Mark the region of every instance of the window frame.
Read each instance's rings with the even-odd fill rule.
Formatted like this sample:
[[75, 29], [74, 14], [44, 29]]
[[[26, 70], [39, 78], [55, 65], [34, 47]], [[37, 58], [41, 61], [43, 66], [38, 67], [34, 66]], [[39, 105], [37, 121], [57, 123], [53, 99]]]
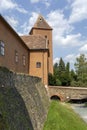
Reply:
[[18, 63], [19, 59], [18, 55], [18, 51], [15, 51], [15, 62]]
[[22, 57], [22, 61], [24, 67], [26, 64], [26, 56], [24, 55]]
[[5, 45], [4, 41], [0, 40], [0, 55], [3, 56], [5, 55]]
[[36, 62], [36, 68], [41, 68], [41, 62]]

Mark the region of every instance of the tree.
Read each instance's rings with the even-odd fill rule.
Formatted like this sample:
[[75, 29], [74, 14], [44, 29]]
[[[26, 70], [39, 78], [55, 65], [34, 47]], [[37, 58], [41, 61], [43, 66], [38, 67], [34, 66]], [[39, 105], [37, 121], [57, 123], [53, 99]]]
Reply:
[[62, 58], [60, 58], [59, 63], [58, 69], [59, 75], [59, 80], [61, 81], [61, 85], [64, 86], [66, 86], [66, 75], [65, 64]]
[[65, 64], [62, 58], [60, 58], [59, 62], [59, 66], [56, 62], [56, 64], [54, 64], [54, 74], [56, 81], [56, 85], [69, 86], [70, 84], [70, 66], [69, 61], [65, 66]]
[[56, 85], [56, 81], [55, 76], [50, 73], [48, 75], [48, 84], [51, 85], [55, 86]]
[[64, 71], [65, 71], [65, 64], [62, 58], [60, 58], [59, 65], [59, 71], [60, 73]]
[[84, 54], [82, 54], [77, 58], [76, 59], [75, 68], [77, 76], [77, 80], [79, 84], [79, 86], [86, 86], [87, 84], [87, 62], [86, 58]]
[[67, 62], [65, 72], [65, 76], [66, 82], [66, 86], [70, 86], [70, 80], [71, 82], [70, 75], [70, 64], [71, 63]]
[[70, 75], [71, 81], [77, 81], [77, 76], [74, 70], [73, 69], [70, 71]]
[[57, 86], [61, 86], [61, 81], [59, 79], [59, 68], [58, 63], [55, 63], [54, 66], [54, 75], [56, 82], [55, 86], [56, 85]]

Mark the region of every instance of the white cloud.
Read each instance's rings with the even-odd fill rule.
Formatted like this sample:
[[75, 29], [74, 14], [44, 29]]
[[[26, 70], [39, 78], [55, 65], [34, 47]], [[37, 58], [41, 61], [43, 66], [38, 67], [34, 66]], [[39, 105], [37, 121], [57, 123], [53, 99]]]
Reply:
[[72, 0], [74, 1], [70, 1], [72, 2], [71, 5], [72, 12], [71, 13], [69, 22], [72, 23], [84, 20], [85, 19], [87, 19], [87, 0]]
[[49, 3], [48, 0], [30, 0], [30, 2], [34, 4], [40, 2], [46, 5], [47, 9], [50, 5], [50, 1]]
[[21, 26], [22, 32], [20, 33], [25, 34], [29, 33], [30, 29], [34, 26], [34, 22], [35, 23], [38, 16], [39, 15], [35, 12], [32, 12], [31, 16], [28, 21], [29, 22], [26, 22]]
[[27, 14], [28, 12], [28, 11], [21, 7], [18, 7], [17, 5], [16, 10], [17, 10], [21, 13]]
[[38, 15], [38, 13], [34, 12], [33, 11], [29, 20], [29, 25], [32, 27], [35, 23], [37, 19]]
[[83, 42], [81, 40], [82, 35], [80, 33], [74, 34], [71, 33], [74, 28], [73, 26], [69, 24], [68, 19], [66, 19], [63, 13], [63, 11], [57, 10], [53, 11], [51, 11], [47, 16], [47, 20], [50, 25], [51, 27], [52, 25], [53, 31], [53, 38], [54, 46], [59, 45], [57, 46], [61, 45], [62, 46], [63, 44], [63, 48], [65, 46], [70, 46], [74, 47], [72, 46], [77, 46], [81, 44], [83, 44]]
[[56, 57], [53, 61], [54, 65], [56, 63], [59, 63], [60, 58]]
[[13, 9], [17, 10], [22, 13], [27, 13], [27, 11], [16, 3], [16, 2], [11, 1], [13, 0], [0, 0], [0, 11], [3, 11], [11, 9], [12, 10]]
[[52, 11], [47, 15], [48, 19], [47, 20], [49, 24], [53, 27], [55, 33], [55, 31], [56, 31], [58, 35], [62, 35], [62, 34], [71, 32], [73, 28], [72, 26], [68, 24], [68, 21], [65, 17], [63, 13], [63, 11], [59, 10], [56, 10]]
[[82, 42], [81, 40], [80, 42], [81, 34], [79, 32], [78, 34], [74, 34], [66, 35], [66, 37], [61, 37], [61, 41], [62, 45], [68, 46], [66, 45], [73, 46], [78, 46], [83, 43]]
[[31, 3], [37, 3], [41, 0], [30, 0]]
[[6, 18], [9, 24], [14, 28], [16, 28], [19, 23], [20, 22], [16, 21], [18, 20], [13, 17], [6, 16]]
[[45, 0], [42, 2], [46, 5], [47, 9], [49, 7], [51, 3], [49, 2], [47, 1], [49, 0]]
[[69, 62], [70, 64], [70, 68], [73, 69], [74, 69], [75, 66], [74, 65], [76, 62], [76, 58], [80, 56], [80, 54], [68, 54], [68, 55], [64, 57], [64, 59], [65, 63]]
[[85, 53], [86, 52], [87, 54], [87, 43], [79, 49], [79, 51]]
[[73, 64], [75, 63], [76, 55], [74, 54], [70, 54], [66, 56], [65, 56], [64, 60], [67, 62], [69, 62]]
[[1, 10], [5, 9], [3, 10], [11, 9], [15, 8], [17, 5], [18, 4], [14, 3], [10, 0], [0, 0], [0, 10]]

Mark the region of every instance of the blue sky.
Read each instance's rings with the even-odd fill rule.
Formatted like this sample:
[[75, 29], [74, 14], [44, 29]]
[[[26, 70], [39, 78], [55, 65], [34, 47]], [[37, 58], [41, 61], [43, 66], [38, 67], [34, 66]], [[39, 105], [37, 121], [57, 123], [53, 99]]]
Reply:
[[50, 25], [53, 29], [53, 58], [54, 62], [58, 62], [60, 57], [62, 57], [65, 62], [70, 62], [72, 67], [75, 61], [76, 57], [80, 56], [79, 55], [84, 53], [86, 56], [87, 58], [87, 0], [0, 0], [0, 12], [8, 22], [16, 31], [18, 33], [21, 35], [26, 34], [28, 34], [31, 28], [34, 24], [38, 16], [38, 14], [42, 14], [42, 15]]

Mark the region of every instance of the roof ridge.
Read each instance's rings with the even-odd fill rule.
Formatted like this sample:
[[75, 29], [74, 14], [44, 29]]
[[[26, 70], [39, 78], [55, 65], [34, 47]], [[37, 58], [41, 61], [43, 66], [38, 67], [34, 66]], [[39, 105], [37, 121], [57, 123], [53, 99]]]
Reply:
[[23, 35], [19, 37], [34, 37], [34, 36], [43, 38], [44, 39], [46, 38], [40, 34], [35, 34], [33, 35]]

